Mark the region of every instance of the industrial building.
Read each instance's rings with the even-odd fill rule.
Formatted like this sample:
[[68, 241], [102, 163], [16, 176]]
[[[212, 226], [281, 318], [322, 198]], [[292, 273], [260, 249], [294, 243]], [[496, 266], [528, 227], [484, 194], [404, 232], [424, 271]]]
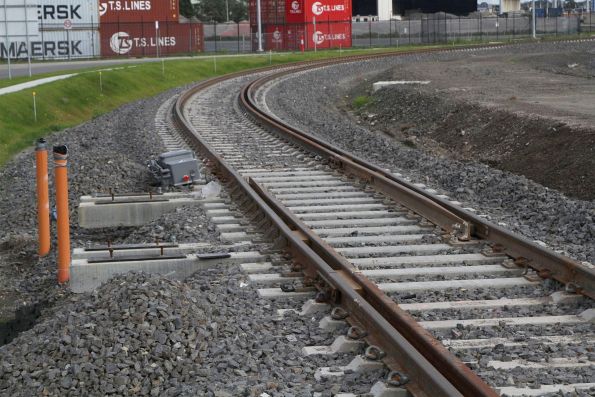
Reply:
[[477, 0], [461, 0], [457, 1], [445, 0], [378, 0], [374, 1], [364, 0], [352, 0], [353, 16], [378, 16], [378, 20], [388, 20], [394, 15], [399, 15], [403, 16], [410, 12], [418, 11], [424, 13], [444, 12], [457, 15], [466, 15], [477, 10]]

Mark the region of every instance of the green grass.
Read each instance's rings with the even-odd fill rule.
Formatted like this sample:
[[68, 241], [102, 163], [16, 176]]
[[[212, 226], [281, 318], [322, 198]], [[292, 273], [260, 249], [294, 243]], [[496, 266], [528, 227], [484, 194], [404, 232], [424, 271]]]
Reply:
[[[103, 92], [100, 91], [99, 72], [88, 72], [63, 80], [42, 85], [14, 93], [0, 96], [0, 165], [6, 163], [12, 156], [33, 143], [35, 139], [86, 121], [112, 110], [128, 102], [155, 95], [168, 89], [221, 74], [268, 65], [269, 58], [251, 56], [231, 59], [217, 59], [217, 72], [215, 72], [213, 59], [194, 59], [169, 61], [165, 62], [165, 75], [160, 62], [139, 64], [135, 67], [102, 72]], [[301, 56], [288, 54], [273, 57], [273, 63], [283, 63], [302, 60]], [[36, 92], [37, 113], [38, 117], [35, 123], [32, 92]], [[48, 77], [44, 75], [36, 75], [33, 79]], [[314, 56], [323, 58], [324, 54], [318, 54]]]
[[[217, 69], [215, 73], [213, 58], [200, 57], [181, 60], [169, 60], [165, 62], [165, 74], [162, 74], [162, 62], [136, 64], [134, 68], [127, 68], [102, 72], [103, 92], [100, 91], [98, 67], [73, 77], [10, 94], [0, 96], [0, 165], [5, 164], [11, 157], [32, 144], [38, 138], [84, 122], [110, 111], [126, 103], [155, 95], [168, 89], [219, 75], [247, 69], [269, 66], [269, 56], [217, 57]], [[272, 55], [272, 64], [281, 64], [305, 60], [328, 58], [338, 56], [337, 50], [302, 53], [281, 53]], [[37, 114], [37, 122], [34, 121], [32, 92], [36, 92]], [[11, 80], [12, 84], [30, 80], [29, 77]], [[370, 50], [350, 51], [350, 54], [370, 53]], [[52, 74], [34, 75], [31, 80], [42, 78]]]
[[358, 96], [352, 100], [352, 107], [357, 110], [369, 104], [371, 100], [370, 96], [361, 95], [363, 96]]
[[[50, 83], [14, 93], [0, 96], [0, 165], [4, 164], [13, 156], [30, 145], [38, 138], [84, 122], [110, 111], [126, 103], [155, 95], [168, 89], [227, 73], [269, 65], [269, 56], [259, 56], [223, 57], [217, 58], [217, 69], [215, 73], [213, 58], [201, 56], [182, 60], [165, 60], [165, 75], [162, 74], [161, 62], [125, 64], [123, 69], [102, 71], [103, 92], [100, 92], [99, 71], [107, 66], [99, 66], [80, 70], [49, 73], [0, 81], [0, 88], [28, 81], [61, 74], [82, 73], [71, 78]], [[338, 50], [304, 53], [273, 53], [272, 64], [281, 64], [306, 60], [321, 59], [341, 56]], [[352, 55], [391, 51], [399, 52], [422, 48], [436, 48], [453, 46], [451, 45], [404, 46], [397, 48], [351, 49], [343, 50], [344, 54]], [[354, 107], [359, 108], [368, 103], [371, 98], [359, 97], [353, 101]], [[36, 92], [38, 120], [34, 122], [32, 91]]]

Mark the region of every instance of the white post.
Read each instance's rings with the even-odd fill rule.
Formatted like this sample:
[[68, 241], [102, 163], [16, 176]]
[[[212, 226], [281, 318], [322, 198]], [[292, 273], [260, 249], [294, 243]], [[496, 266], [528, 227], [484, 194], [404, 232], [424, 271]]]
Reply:
[[532, 33], [533, 39], [536, 39], [536, 15], [535, 4], [535, 0], [532, 0]]
[[[30, 45], [28, 27], [28, 9], [27, 0], [24, 0], [25, 16], [26, 41], [27, 48], [28, 70], [28, 74], [30, 78], [32, 75], [31, 58], [30, 49]], [[6, 8], [5, 11], [6, 13]]]
[[102, 73], [103, 72], [99, 71], [99, 79], [100, 91], [101, 95], [103, 91], [102, 86]]
[[34, 91], [32, 92], [33, 100], [33, 104], [34, 118], [35, 122], [37, 122], [37, 118], [36, 101], [36, 92]]
[[269, 52], [269, 65], [273, 64], [272, 63], [272, 49], [270, 49]]
[[316, 53], [317, 51], [317, 37], [316, 22], [316, 18], [314, 15], [313, 20], [313, 36], [312, 36], [314, 43], [314, 49]]
[[261, 9], [261, 0], [257, 0], [257, 23], [258, 29], [257, 27], [258, 41], [258, 52], [263, 52], [262, 39], [262, 30]]
[[4, 0], [5, 31], [6, 43], [7, 62], [8, 70], [8, 75], [9, 79], [12, 79], [11, 65], [10, 60], [10, 45], [8, 33], [7, 9], [7, 7], [6, 0]]
[[164, 64], [164, 60], [162, 57], [162, 77], [164, 77], [164, 68], [165, 70]]
[[216, 56], [213, 56], [214, 66], [214, 71], [216, 74], [217, 70], [217, 67]]
[[155, 26], [156, 34], [155, 32], [156, 44], [156, 57], [159, 57], [159, 22], [157, 21], [155, 21]]

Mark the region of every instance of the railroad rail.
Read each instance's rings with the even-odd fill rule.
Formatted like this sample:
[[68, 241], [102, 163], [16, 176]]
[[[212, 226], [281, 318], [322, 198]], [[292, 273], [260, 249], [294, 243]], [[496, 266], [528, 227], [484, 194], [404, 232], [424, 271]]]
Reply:
[[[408, 52], [346, 57], [336, 60], [315, 61], [284, 67], [280, 71], [270, 68], [224, 76], [203, 82], [182, 94], [174, 106], [174, 120], [190, 146], [203, 156], [220, 180], [229, 184], [234, 199], [247, 212], [253, 213], [251, 221], [278, 242], [278, 246], [288, 251], [304, 276], [304, 286], [317, 288], [317, 301], [343, 308], [342, 316], [356, 329], [367, 330], [366, 341], [383, 352], [383, 362], [393, 371], [394, 383], [404, 385], [412, 395], [477, 396], [495, 396], [500, 395], [387, 294], [395, 288], [391, 283], [375, 283], [373, 278], [388, 279], [390, 274], [378, 272], [378, 261], [370, 261], [372, 270], [362, 271], [364, 260], [358, 260], [357, 247], [344, 247], [345, 242], [350, 241], [349, 230], [340, 231], [335, 238], [321, 226], [316, 230], [314, 219], [333, 219], [333, 215], [318, 209], [309, 215], [306, 210], [296, 212], [298, 197], [311, 198], [314, 193], [283, 190], [287, 183], [318, 178], [332, 186], [342, 183], [337, 174], [364, 188], [363, 192], [388, 198], [387, 222], [378, 222], [382, 226], [395, 224], [394, 229], [413, 230], [420, 236], [386, 236], [387, 241], [417, 241], [423, 233], [437, 229], [441, 241], [434, 241], [422, 249], [433, 254], [447, 251], [452, 247], [470, 250], [469, 257], [480, 254], [483, 248], [490, 247], [479, 263], [508, 263], [503, 272], [518, 275], [520, 270], [526, 273], [521, 285], [527, 285], [539, 279], [550, 278], [564, 284], [569, 290], [595, 299], [595, 272], [577, 262], [523, 238], [358, 157], [285, 123], [262, 109], [258, 99], [258, 91], [271, 82], [295, 73], [336, 64], [412, 54]], [[237, 148], [228, 156], [220, 152], [229, 146], [226, 139], [219, 139], [195, 124], [187, 111], [198, 94], [219, 84], [256, 75], [240, 92], [238, 106], [251, 120], [290, 147], [317, 157], [325, 163], [324, 169], [294, 167], [289, 171], [263, 172], [254, 167], [241, 169]], [[360, 198], [372, 208], [380, 208], [376, 200], [370, 201], [359, 193], [348, 189], [355, 202]], [[320, 190], [329, 202], [348, 195], [328, 189]], [[348, 204], [337, 210], [345, 215], [354, 213]], [[287, 182], [279, 182], [275, 174], [286, 177]], [[387, 248], [380, 247], [374, 252], [382, 254]]]

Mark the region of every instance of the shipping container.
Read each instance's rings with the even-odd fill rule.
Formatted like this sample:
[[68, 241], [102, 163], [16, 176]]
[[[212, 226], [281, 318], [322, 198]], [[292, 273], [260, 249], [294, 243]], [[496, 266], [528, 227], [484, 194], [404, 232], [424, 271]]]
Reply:
[[64, 29], [65, 23], [73, 29], [96, 29], [99, 23], [98, 0], [36, 0], [39, 25], [40, 30], [49, 30]]
[[318, 20], [341, 21], [351, 21], [352, 17], [351, 6], [351, 0], [330, 0], [312, 1], [308, 0], [306, 3], [305, 12], [306, 22], [311, 22], [315, 18]]
[[161, 21], [157, 30], [154, 22], [135, 23], [101, 24], [101, 55], [105, 57], [122, 56], [158, 56], [185, 53], [194, 53], [203, 51], [203, 25], [198, 23], [180, 24], [176, 22], [169, 22]]
[[[261, 16], [262, 24], [285, 24], [285, 10], [286, 0], [261, 0]], [[257, 25], [257, 12], [256, 0], [249, 0], [248, 6], [250, 23], [253, 27]]]
[[305, 20], [305, 6], [306, 0], [287, 0], [286, 13], [285, 18], [287, 23], [303, 23]]
[[101, 23], [110, 22], [122, 22], [126, 23], [131, 22], [172, 21], [178, 21], [179, 17], [178, 0], [99, 0], [99, 12]]
[[267, 25], [265, 29], [265, 42], [264, 44], [265, 50], [269, 50], [280, 51], [286, 49], [286, 38], [285, 29], [283, 25]]
[[351, 21], [347, 22], [323, 23], [310, 24], [306, 24], [305, 43], [307, 49], [319, 48], [346, 48], [351, 47], [352, 43], [351, 28]]
[[[300, 43], [303, 38], [305, 49], [310, 50], [316, 48], [320, 49], [329, 48], [348, 48], [352, 46], [351, 21], [344, 21], [336, 22], [326, 21], [320, 23], [310, 24], [263, 25], [263, 49], [266, 51], [270, 50], [277, 51], [296, 51], [300, 50]], [[252, 46], [254, 51], [258, 48], [257, 35], [253, 34]]]
[[36, 36], [38, 32], [37, 7], [34, 3], [26, 4], [22, 1], [16, 0], [5, 0], [6, 4], [0, 4], [0, 41], [7, 41], [16, 40], [30, 36]]
[[351, 0], [322, 0], [318, 1], [308, 0], [287, 0], [286, 17], [286, 21], [290, 23], [295, 23], [312, 22], [314, 17], [318, 20], [343, 21], [349, 21], [352, 17], [352, 8]]
[[[52, 59], [68, 59], [96, 57], [100, 55], [99, 34], [98, 30], [55, 30], [53, 31], [40, 31], [38, 35], [33, 37], [29, 37], [29, 47], [25, 39], [15, 40], [10, 43], [10, 50], [11, 58], [16, 58], [27, 59], [27, 47], [33, 59], [47, 60]], [[4, 43], [0, 43], [0, 49], [4, 58], [6, 48]]]

